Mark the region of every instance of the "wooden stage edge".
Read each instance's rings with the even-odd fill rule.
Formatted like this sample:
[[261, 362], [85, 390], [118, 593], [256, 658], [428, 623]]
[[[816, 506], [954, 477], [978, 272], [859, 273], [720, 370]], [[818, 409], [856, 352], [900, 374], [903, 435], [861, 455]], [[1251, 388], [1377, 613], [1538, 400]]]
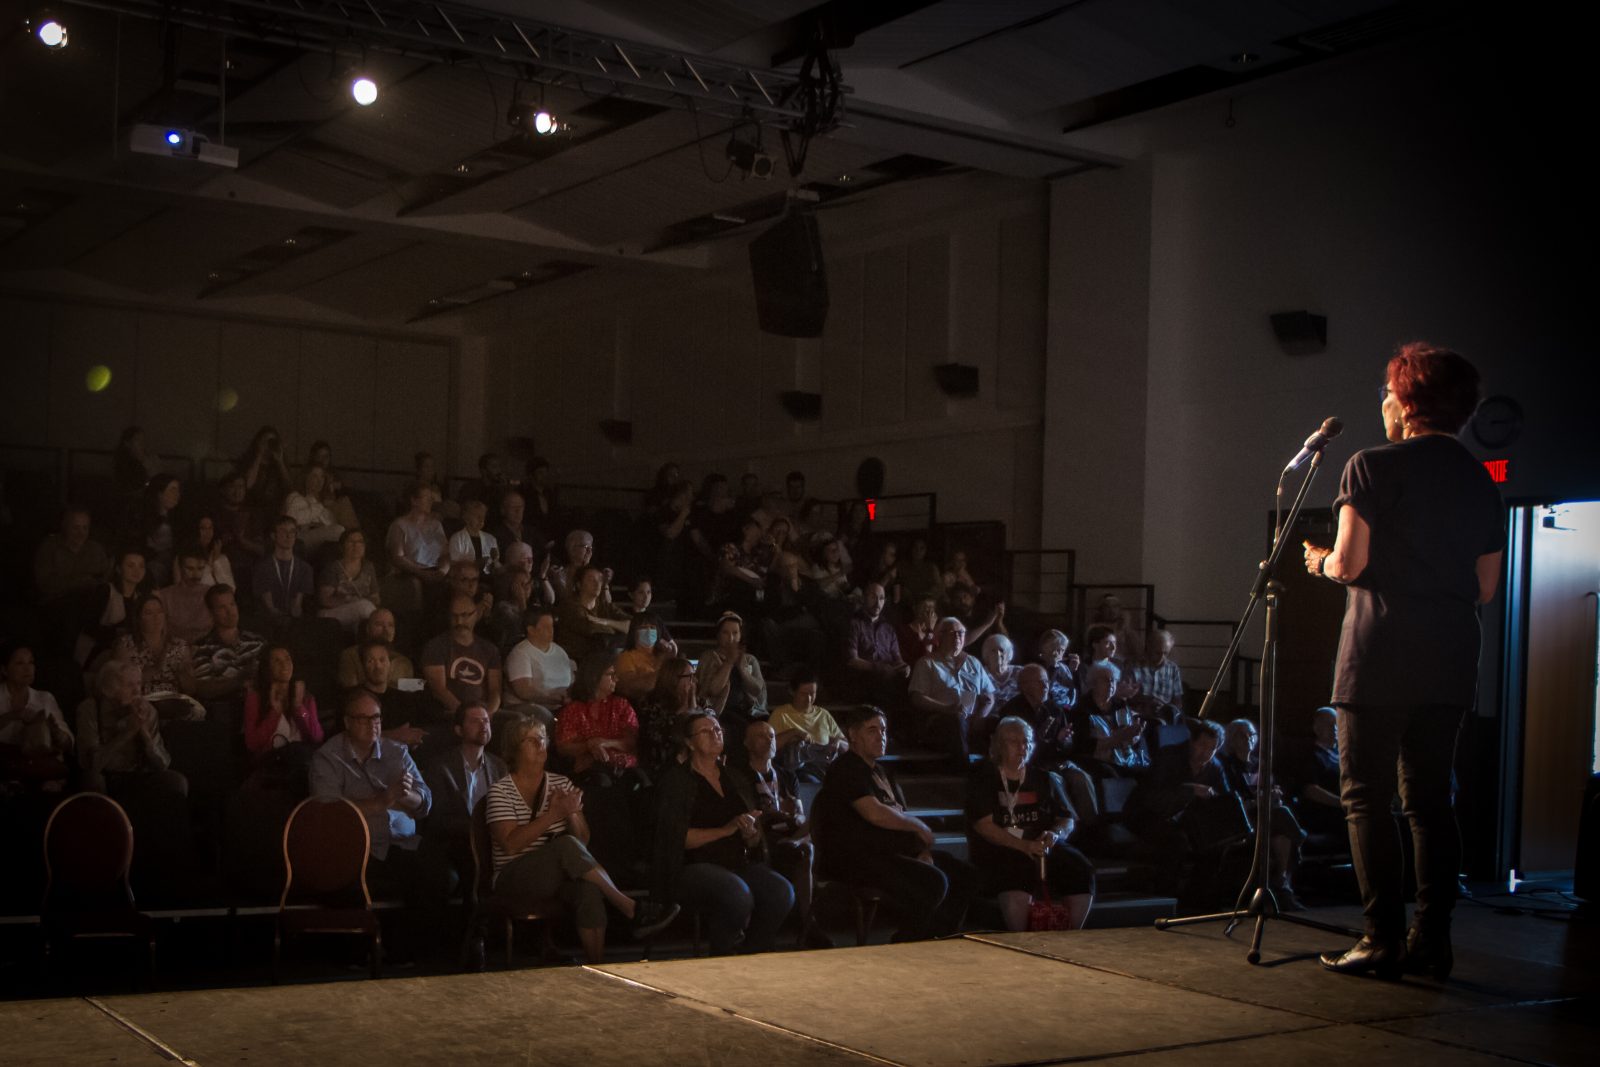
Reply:
[[1014, 1067], [1116, 1060], [1134, 1067], [1198, 1064], [1273, 1067], [1295, 1061], [1360, 1062], [1362, 1067], [1589, 1063], [1599, 1034], [1600, 982], [1591, 968], [1550, 963], [1511, 930], [1461, 947], [1456, 973], [1448, 983], [1347, 978], [1322, 973], [1312, 954], [1338, 945], [1337, 937], [1279, 923], [1270, 927], [1261, 966], [1244, 962], [1246, 927], [1225, 939], [1219, 925], [1162, 932], [1146, 928], [1039, 934], [972, 934], [944, 941], [808, 952], [504, 971], [473, 974], [0, 1003], [0, 1060], [9, 1065], [275, 1064], [298, 1061], [390, 1067], [414, 1064], [570, 1064], [597, 1067], [695, 1063], [934, 1065], [938, 1067]]

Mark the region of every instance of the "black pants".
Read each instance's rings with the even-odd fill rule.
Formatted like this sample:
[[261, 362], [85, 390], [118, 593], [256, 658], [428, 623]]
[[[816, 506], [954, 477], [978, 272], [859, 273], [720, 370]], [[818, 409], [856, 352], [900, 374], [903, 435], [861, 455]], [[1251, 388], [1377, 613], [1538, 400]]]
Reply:
[[892, 900], [900, 915], [900, 925], [893, 938], [897, 942], [920, 940], [957, 933], [970, 901], [980, 885], [977, 869], [944, 851], [933, 851], [931, 865], [911, 857], [886, 854], [861, 858], [850, 870], [850, 881], [880, 889]]
[[1352, 855], [1362, 899], [1368, 935], [1392, 941], [1404, 937], [1403, 856], [1391, 809], [1397, 789], [1413, 838], [1417, 886], [1416, 921], [1421, 928], [1445, 929], [1456, 897], [1461, 855], [1460, 833], [1454, 817], [1451, 787], [1456, 739], [1465, 710], [1458, 706], [1423, 705], [1419, 706], [1340, 706], [1341, 799], [1346, 815]]

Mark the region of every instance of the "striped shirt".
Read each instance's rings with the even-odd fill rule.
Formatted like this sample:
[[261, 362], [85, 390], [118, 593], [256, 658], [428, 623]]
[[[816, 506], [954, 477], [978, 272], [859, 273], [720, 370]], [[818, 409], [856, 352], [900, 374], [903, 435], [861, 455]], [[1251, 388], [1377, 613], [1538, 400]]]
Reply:
[[[509, 775], [499, 780], [488, 790], [486, 806], [486, 819], [489, 824], [508, 821], [520, 826], [527, 824], [547, 810], [554, 791], [568, 791], [577, 789], [572, 782], [562, 775], [547, 772], [535, 798], [536, 810], [524, 800], [513, 777]], [[553, 822], [538, 839], [528, 844], [517, 856], [533, 851], [560, 835], [569, 831], [566, 819], [560, 819]], [[504, 866], [516, 857], [507, 853], [498, 841], [492, 839], [492, 850], [496, 878]]]

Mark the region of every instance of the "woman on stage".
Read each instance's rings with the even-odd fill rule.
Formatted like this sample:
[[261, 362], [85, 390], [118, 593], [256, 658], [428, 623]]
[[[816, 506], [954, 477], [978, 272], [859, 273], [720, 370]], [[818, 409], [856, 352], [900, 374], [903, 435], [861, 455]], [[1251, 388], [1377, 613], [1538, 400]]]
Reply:
[[[1452, 964], [1448, 925], [1457, 889], [1461, 844], [1452, 808], [1451, 777], [1458, 728], [1476, 696], [1480, 634], [1476, 607], [1493, 599], [1505, 544], [1503, 505], [1485, 469], [1456, 438], [1478, 402], [1479, 374], [1467, 360], [1453, 352], [1418, 342], [1402, 346], [1388, 364], [1381, 409], [1388, 444], [1358, 452], [1346, 465], [1334, 507], [1338, 531], [1333, 549], [1304, 545], [1307, 571], [1349, 587], [1331, 701], [1341, 712], [1341, 794], [1365, 916], [1365, 936], [1347, 952], [1323, 954], [1322, 966], [1337, 972], [1395, 977], [1404, 969], [1446, 977]], [[1390, 813], [1397, 788], [1413, 836], [1417, 882], [1415, 922], [1406, 930], [1400, 842]]]

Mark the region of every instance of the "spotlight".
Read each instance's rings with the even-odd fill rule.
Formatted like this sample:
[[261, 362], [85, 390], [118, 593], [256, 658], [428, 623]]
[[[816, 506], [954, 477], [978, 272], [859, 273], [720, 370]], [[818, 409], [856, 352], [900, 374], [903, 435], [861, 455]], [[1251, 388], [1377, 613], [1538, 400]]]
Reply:
[[556, 115], [548, 110], [540, 103], [532, 101], [513, 100], [507, 115], [508, 124], [512, 126], [542, 137], [568, 132], [570, 127], [559, 120]]
[[774, 167], [772, 157], [757, 144], [753, 144], [735, 137], [731, 138], [727, 146], [726, 155], [731, 164], [747, 178], [769, 180], [772, 176]]
[[185, 135], [184, 131], [174, 129], [166, 131], [164, 138], [167, 144], [175, 148], [181, 147], [185, 140]]
[[378, 84], [368, 76], [360, 75], [352, 80], [350, 87], [352, 97], [357, 105], [365, 107], [375, 103], [379, 94]]
[[553, 114], [546, 110], [541, 109], [534, 113], [532, 121], [532, 129], [537, 135], [546, 136], [553, 134], [558, 130], [559, 124]]
[[39, 40], [45, 47], [55, 50], [65, 48], [69, 42], [67, 26], [54, 18], [48, 18], [37, 26], [35, 34]]

